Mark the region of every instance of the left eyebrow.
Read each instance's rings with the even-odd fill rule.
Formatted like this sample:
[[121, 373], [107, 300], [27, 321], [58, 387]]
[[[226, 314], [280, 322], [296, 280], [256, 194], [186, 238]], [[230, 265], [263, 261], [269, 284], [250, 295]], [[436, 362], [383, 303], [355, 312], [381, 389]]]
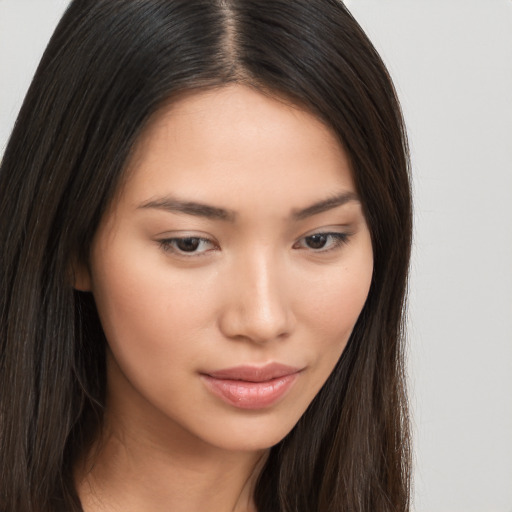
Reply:
[[324, 212], [343, 205], [351, 201], [360, 202], [359, 197], [354, 192], [345, 192], [315, 203], [305, 208], [298, 210], [293, 210], [292, 215], [293, 219], [298, 221]]

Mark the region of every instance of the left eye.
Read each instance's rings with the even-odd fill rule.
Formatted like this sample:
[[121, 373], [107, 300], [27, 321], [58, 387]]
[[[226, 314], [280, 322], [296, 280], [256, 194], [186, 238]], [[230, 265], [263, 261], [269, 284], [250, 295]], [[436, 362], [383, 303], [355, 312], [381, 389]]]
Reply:
[[318, 233], [304, 237], [295, 244], [294, 248], [301, 248], [310, 249], [317, 252], [326, 251], [339, 247], [348, 241], [348, 235], [345, 233], [333, 232], [331, 233]]
[[194, 254], [201, 254], [213, 248], [213, 243], [207, 239], [199, 237], [183, 237], [181, 238], [175, 238], [160, 240], [159, 242], [161, 246], [165, 251], [169, 251], [181, 254], [193, 255]]

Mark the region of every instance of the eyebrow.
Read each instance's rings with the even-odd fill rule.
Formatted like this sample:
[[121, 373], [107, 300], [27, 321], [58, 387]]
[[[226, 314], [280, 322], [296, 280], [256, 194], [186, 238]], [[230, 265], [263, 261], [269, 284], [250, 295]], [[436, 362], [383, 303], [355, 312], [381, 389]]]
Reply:
[[359, 198], [355, 192], [348, 191], [333, 196], [315, 203], [303, 209], [292, 211], [292, 217], [296, 220], [301, 220], [324, 212], [343, 205], [349, 202], [354, 201], [359, 202]]
[[176, 212], [216, 220], [234, 221], [236, 217], [235, 212], [225, 209], [191, 201], [183, 201], [167, 196], [160, 198], [150, 200], [141, 204], [138, 208], [160, 209], [172, 212]]
[[[234, 222], [236, 218], [236, 212], [226, 209], [192, 201], [184, 201], [168, 196], [159, 198], [152, 199], [141, 204], [137, 208], [148, 209], [157, 209], [206, 218], [214, 220], [220, 220]], [[359, 201], [358, 195], [353, 192], [344, 192], [315, 203], [302, 209], [296, 209], [292, 210], [291, 218], [297, 221], [319, 214], [343, 205], [352, 201]]]

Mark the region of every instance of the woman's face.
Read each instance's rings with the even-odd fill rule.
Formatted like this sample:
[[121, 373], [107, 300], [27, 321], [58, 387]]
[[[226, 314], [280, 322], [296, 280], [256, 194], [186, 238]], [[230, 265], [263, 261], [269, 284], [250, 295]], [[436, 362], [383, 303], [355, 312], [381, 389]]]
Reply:
[[120, 194], [104, 218], [94, 240], [88, 269], [79, 272], [76, 287], [93, 293], [108, 343], [108, 383], [107, 412], [125, 427], [142, 435], [165, 436], [179, 443], [203, 443], [230, 450], [260, 450], [279, 442], [294, 426], [331, 373], [342, 352], [367, 297], [372, 275], [373, 259], [369, 232], [356, 192], [346, 154], [331, 131], [311, 114], [243, 86], [235, 85], [185, 96], [158, 114], [139, 141]]

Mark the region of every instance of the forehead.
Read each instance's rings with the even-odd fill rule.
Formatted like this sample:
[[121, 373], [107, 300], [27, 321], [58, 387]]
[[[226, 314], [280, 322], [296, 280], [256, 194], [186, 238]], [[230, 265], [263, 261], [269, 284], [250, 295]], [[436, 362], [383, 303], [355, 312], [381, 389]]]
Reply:
[[217, 89], [187, 94], [160, 110], [145, 130], [137, 144], [128, 168], [126, 191], [133, 201], [150, 198], [156, 194], [180, 192], [196, 200], [209, 200], [213, 197], [229, 198], [235, 208], [237, 203], [244, 203], [247, 195], [261, 198], [260, 207], [270, 203], [276, 195], [282, 202], [289, 198], [302, 202], [342, 191], [355, 191], [347, 156], [335, 133], [313, 114], [282, 99], [263, 94], [251, 88], [239, 85], [231, 85]]

